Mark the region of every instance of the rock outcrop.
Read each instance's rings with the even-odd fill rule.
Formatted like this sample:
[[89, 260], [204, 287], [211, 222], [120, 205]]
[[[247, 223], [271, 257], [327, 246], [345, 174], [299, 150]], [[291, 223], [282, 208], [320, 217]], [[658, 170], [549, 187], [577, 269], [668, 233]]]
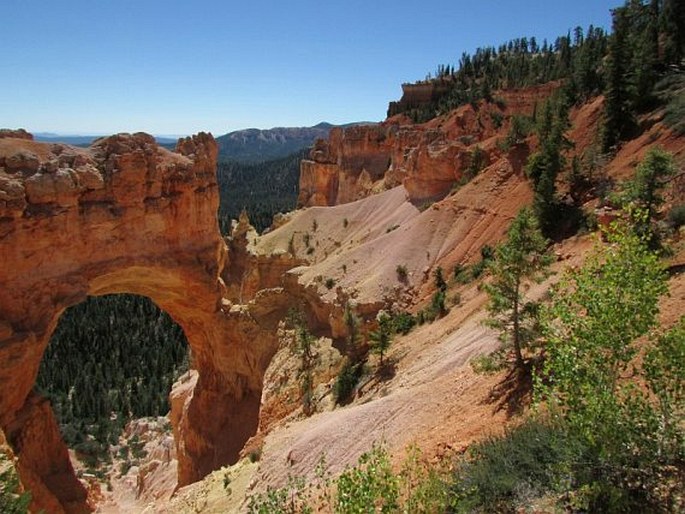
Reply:
[[403, 183], [411, 201], [417, 203], [442, 197], [449, 192], [452, 186], [462, 175], [468, 164], [468, 146], [459, 141], [451, 139], [444, 131], [422, 126], [399, 126], [392, 123], [332, 130], [329, 139], [317, 141], [310, 154], [310, 159], [301, 162], [299, 206], [329, 206], [351, 202]]
[[452, 85], [452, 80], [444, 79], [440, 81], [430, 81], [414, 83], [415, 84], [408, 83], [402, 84], [402, 88], [403, 94], [400, 100], [396, 102], [390, 102], [387, 111], [388, 118], [411, 109], [427, 106], [435, 102], [449, 92]]
[[78, 487], [47, 403], [31, 393], [43, 352], [63, 310], [89, 296], [124, 292], [148, 296], [172, 316], [183, 329], [191, 347], [197, 378], [181, 402], [173, 402], [180, 410], [174, 414], [180, 486], [199, 479], [212, 470], [236, 460], [245, 440], [255, 432], [257, 426], [263, 373], [277, 345], [271, 327], [263, 326], [247, 305], [237, 308], [225, 299], [221, 276], [227, 257], [217, 224], [218, 190], [215, 173], [217, 149], [213, 136], [203, 133], [179, 141], [175, 153], [158, 147], [148, 134], [121, 134], [95, 141], [89, 149], [35, 142], [23, 134], [4, 132], [0, 138], [0, 268], [0, 426], [16, 452], [21, 479], [34, 491], [33, 506], [51, 512], [77, 512], [88, 509], [84, 491]]
[[[444, 197], [463, 176], [477, 147], [481, 150], [483, 168], [502, 157], [502, 152], [496, 145], [497, 140], [505, 137], [511, 123], [511, 115], [532, 113], [537, 103], [548, 96], [555, 87], [553, 83], [524, 90], [503, 92], [497, 101], [465, 105], [423, 124], [412, 124], [402, 115], [390, 118], [381, 124], [332, 129], [328, 140], [318, 140], [311, 151], [309, 159], [301, 161], [299, 206], [330, 206], [348, 203], [402, 184], [411, 202], [418, 205]], [[430, 100], [432, 88], [420, 83], [404, 93], [419, 103]]]
[[299, 206], [329, 206], [351, 202], [381, 191], [403, 184], [411, 201], [417, 203], [438, 199], [446, 195], [456, 181], [460, 179], [469, 163], [470, 141], [466, 143], [444, 129], [427, 126], [401, 126], [391, 123], [332, 130], [328, 140], [319, 140], [311, 151], [309, 160], [303, 160], [301, 164]]

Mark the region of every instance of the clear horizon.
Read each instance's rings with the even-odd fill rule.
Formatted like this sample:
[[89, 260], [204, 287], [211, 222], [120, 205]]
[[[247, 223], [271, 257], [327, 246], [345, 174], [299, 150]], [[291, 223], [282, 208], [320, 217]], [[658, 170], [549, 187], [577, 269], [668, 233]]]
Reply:
[[209, 0], [202, 4], [162, 0], [105, 2], [78, 0], [45, 3], [37, 0], [5, 0], [6, 25], [0, 35], [4, 76], [0, 91], [0, 126], [8, 128], [24, 128], [32, 133], [49, 132], [61, 135], [103, 135], [119, 132], [145, 132], [172, 137], [204, 131], [220, 135], [239, 129], [312, 126], [324, 121], [335, 124], [383, 121], [388, 102], [401, 97], [401, 84], [422, 79], [441, 64], [457, 64], [462, 53], [523, 36], [552, 40], [579, 25], [585, 30], [589, 24], [610, 29], [610, 9], [622, 3], [616, 0], [481, 2], [436, 0], [428, 10], [405, 0], [366, 2], [355, 0], [342, 5], [309, 1], [243, 3]]

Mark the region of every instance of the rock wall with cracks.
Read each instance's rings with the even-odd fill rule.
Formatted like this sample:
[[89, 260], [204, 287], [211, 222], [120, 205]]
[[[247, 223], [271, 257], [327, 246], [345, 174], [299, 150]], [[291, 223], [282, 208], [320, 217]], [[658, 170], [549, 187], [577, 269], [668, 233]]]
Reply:
[[24, 485], [33, 492], [33, 508], [53, 513], [90, 511], [85, 490], [77, 480], [48, 402], [33, 390], [42, 355], [63, 311], [91, 295], [130, 293], [148, 296], [182, 327], [192, 351], [196, 379], [180, 386], [172, 395], [172, 417], [179, 461], [178, 486], [198, 480], [209, 472], [235, 460], [244, 443], [257, 429], [263, 375], [277, 345], [270, 306], [233, 305], [224, 296], [224, 285], [220, 276], [229, 256], [217, 226], [218, 189], [215, 176], [217, 147], [212, 135], [203, 133], [179, 141], [175, 153], [159, 148], [149, 134], [121, 134], [97, 140], [89, 149], [36, 142], [24, 131], [0, 132], [0, 392], [0, 425], [17, 457], [17, 468]]

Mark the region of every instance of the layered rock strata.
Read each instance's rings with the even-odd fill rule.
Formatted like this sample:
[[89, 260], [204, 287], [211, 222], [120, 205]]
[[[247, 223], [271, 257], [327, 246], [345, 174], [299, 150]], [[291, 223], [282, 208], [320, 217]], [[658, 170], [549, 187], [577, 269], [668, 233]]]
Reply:
[[228, 255], [217, 226], [218, 189], [215, 174], [217, 147], [210, 133], [180, 140], [174, 153], [158, 147], [151, 135], [123, 134], [97, 140], [89, 149], [34, 142], [26, 132], [3, 131], [0, 135], [0, 333], [0, 426], [16, 452], [21, 480], [34, 491], [33, 508], [53, 512], [77, 512], [88, 509], [85, 492], [76, 481], [68, 457], [47, 403], [32, 393], [42, 355], [63, 310], [93, 294], [132, 293], [150, 297], [182, 327], [192, 350], [197, 379], [184, 393], [182, 400], [175, 400], [174, 425], [179, 462], [179, 486], [198, 480], [213, 469], [236, 460], [244, 442], [257, 428], [263, 373], [277, 345], [271, 327], [263, 326], [248, 306], [233, 306], [223, 297], [224, 287], [220, 276]]
[[453, 139], [443, 130], [426, 127], [381, 124], [332, 129], [329, 140], [318, 140], [310, 153], [310, 158], [301, 162], [299, 206], [329, 206], [352, 202], [378, 192], [403, 184], [411, 201], [417, 203], [438, 199], [446, 195], [456, 181], [461, 178], [469, 163], [469, 146], [462, 141]]

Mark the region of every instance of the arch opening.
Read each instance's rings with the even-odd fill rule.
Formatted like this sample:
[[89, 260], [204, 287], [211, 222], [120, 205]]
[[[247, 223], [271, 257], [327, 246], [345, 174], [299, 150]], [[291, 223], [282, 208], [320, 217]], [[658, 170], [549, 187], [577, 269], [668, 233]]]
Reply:
[[[61, 316], [43, 356], [36, 383], [36, 390], [51, 402], [63, 440], [77, 458], [81, 476], [95, 477], [108, 489], [112, 487], [109, 479], [138, 464], [142, 455], [142, 443], [135, 434], [133, 444], [120, 440], [125, 428], [132, 420], [151, 417], [168, 417], [170, 408], [169, 395], [173, 383], [188, 370], [189, 346], [182, 328], [148, 298], [127, 293], [88, 298], [83, 302], [67, 309]], [[148, 422], [148, 428], [170, 428], [168, 421]]]

